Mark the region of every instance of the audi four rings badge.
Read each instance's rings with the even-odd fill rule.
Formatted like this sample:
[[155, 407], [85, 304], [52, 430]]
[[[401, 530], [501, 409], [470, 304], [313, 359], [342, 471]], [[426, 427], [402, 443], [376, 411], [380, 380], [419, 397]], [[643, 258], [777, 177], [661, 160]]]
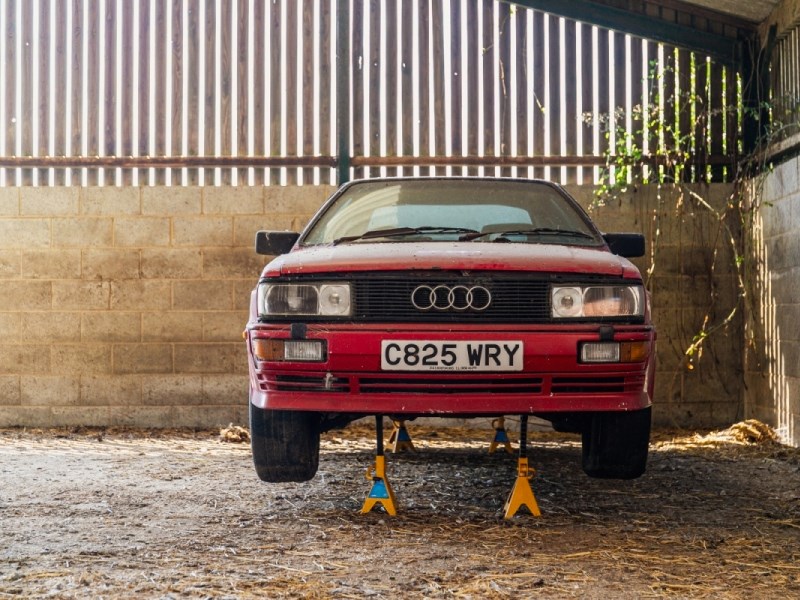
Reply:
[[471, 310], [480, 311], [485, 310], [491, 303], [492, 297], [490, 291], [482, 286], [473, 286], [457, 285], [453, 286], [439, 285], [435, 286], [421, 285], [414, 289], [411, 295], [411, 301], [415, 308], [422, 311], [434, 309], [442, 311], [451, 309], [459, 311]]

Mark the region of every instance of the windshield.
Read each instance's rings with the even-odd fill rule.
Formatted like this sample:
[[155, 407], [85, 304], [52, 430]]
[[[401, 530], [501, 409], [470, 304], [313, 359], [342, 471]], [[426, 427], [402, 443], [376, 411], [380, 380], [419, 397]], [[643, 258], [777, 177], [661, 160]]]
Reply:
[[302, 245], [341, 243], [378, 242], [444, 241], [551, 243], [584, 245], [602, 245], [602, 241], [579, 206], [546, 182], [487, 179], [397, 179], [393, 180], [368, 180], [354, 183], [347, 187], [311, 226], [301, 241]]

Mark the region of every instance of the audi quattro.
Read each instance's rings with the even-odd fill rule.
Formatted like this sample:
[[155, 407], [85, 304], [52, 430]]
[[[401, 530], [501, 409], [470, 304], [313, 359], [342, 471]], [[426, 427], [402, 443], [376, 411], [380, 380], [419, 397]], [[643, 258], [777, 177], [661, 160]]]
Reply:
[[256, 252], [275, 257], [264, 269], [252, 295], [245, 334], [249, 363], [249, 404], [253, 458], [258, 477], [268, 482], [310, 480], [318, 469], [320, 434], [365, 416], [386, 415], [400, 420], [421, 416], [458, 417], [533, 415], [549, 420], [557, 430], [582, 433], [582, 467], [591, 477], [636, 478], [645, 470], [650, 432], [656, 334], [640, 272], [627, 258], [644, 255], [643, 235], [601, 233], [578, 203], [561, 187], [548, 181], [480, 178], [396, 178], [354, 181], [340, 187], [301, 232], [260, 231], [256, 235]]

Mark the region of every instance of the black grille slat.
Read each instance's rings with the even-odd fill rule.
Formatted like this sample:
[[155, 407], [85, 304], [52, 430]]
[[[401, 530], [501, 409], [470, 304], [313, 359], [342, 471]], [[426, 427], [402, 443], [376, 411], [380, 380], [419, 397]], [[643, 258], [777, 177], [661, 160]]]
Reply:
[[513, 394], [541, 394], [543, 382], [542, 378], [513, 378], [444, 380], [427, 378], [402, 377], [392, 378], [385, 378], [361, 378], [359, 383], [360, 391], [367, 393], [403, 393], [426, 394], [490, 394], [494, 393]]
[[552, 394], [574, 394], [597, 393], [622, 393], [625, 391], [626, 381], [626, 377], [603, 377], [569, 378], [560, 377], [552, 379], [551, 390]]
[[276, 375], [275, 377], [266, 381], [266, 386], [262, 385], [262, 389], [268, 389], [271, 387], [279, 391], [331, 392], [349, 392], [349, 380], [345, 378], [333, 378], [305, 376]]

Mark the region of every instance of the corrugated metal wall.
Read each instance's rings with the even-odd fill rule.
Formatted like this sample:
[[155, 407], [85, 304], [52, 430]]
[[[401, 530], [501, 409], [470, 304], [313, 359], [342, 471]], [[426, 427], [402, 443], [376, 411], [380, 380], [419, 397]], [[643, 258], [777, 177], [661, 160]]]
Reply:
[[[0, 0], [0, 165], [0, 185], [239, 185], [336, 183], [336, 0]], [[739, 84], [734, 72], [691, 53], [494, 0], [351, 0], [351, 142], [354, 177], [400, 174], [489, 174], [546, 177], [565, 183], [591, 183], [599, 178], [607, 149], [622, 140], [648, 153], [673, 146], [677, 137], [693, 152], [696, 166], [686, 171], [686, 178], [724, 180], [736, 150], [739, 114], [725, 108], [739, 106]], [[643, 129], [635, 118], [642, 110], [656, 119]]]

